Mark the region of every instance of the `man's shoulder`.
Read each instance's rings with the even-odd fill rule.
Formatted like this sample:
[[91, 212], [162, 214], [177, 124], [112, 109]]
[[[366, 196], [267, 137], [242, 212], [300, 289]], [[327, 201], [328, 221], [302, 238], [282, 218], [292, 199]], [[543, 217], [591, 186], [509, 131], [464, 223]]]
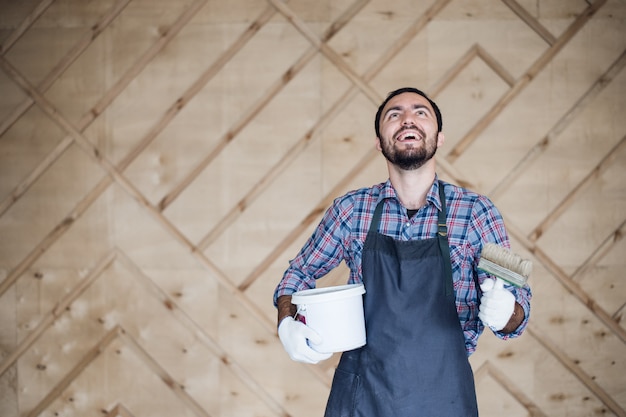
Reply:
[[377, 199], [383, 191], [388, 183], [384, 182], [382, 183], [376, 184], [368, 187], [364, 187], [352, 190], [347, 192], [341, 196], [336, 198], [335, 201], [346, 202], [350, 201], [352, 202], [364, 199]]
[[447, 197], [453, 201], [462, 201], [473, 204], [477, 204], [483, 206], [494, 206], [493, 202], [491, 201], [489, 197], [485, 195], [470, 189], [466, 187], [451, 183], [443, 181], [440, 182], [445, 186], [445, 193]]

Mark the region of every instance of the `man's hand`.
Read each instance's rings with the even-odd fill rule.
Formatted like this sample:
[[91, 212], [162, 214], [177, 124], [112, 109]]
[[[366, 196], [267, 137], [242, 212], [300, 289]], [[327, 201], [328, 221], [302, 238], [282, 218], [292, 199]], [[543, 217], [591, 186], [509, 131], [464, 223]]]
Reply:
[[305, 363], [314, 364], [331, 357], [333, 353], [319, 353], [309, 346], [308, 340], [315, 344], [320, 344], [322, 340], [321, 336], [312, 329], [301, 322], [296, 320], [292, 316], [288, 316], [282, 319], [278, 327], [278, 335], [286, 351], [292, 360]]
[[504, 284], [503, 280], [496, 278], [495, 280], [487, 279], [480, 285], [483, 295], [480, 300], [479, 317], [485, 325], [496, 331], [502, 331], [507, 326], [512, 318], [513, 314], [516, 310], [516, 304], [514, 295], [504, 288]]

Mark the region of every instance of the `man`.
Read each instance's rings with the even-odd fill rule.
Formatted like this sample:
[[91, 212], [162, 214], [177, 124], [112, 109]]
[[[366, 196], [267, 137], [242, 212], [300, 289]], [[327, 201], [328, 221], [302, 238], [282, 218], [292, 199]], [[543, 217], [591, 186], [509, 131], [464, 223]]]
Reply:
[[296, 308], [291, 302], [291, 293], [315, 287], [315, 281], [343, 261], [351, 268], [349, 283], [363, 283], [366, 289], [363, 301], [368, 344], [343, 354], [335, 373], [325, 416], [466, 417], [478, 415], [473, 374], [468, 360], [486, 324], [501, 339], [519, 336], [527, 325], [530, 309], [531, 289], [512, 287], [477, 269], [483, 245], [489, 241], [509, 248], [509, 241], [500, 213], [488, 198], [437, 179], [434, 155], [444, 142], [441, 113], [437, 105], [421, 91], [413, 88], [402, 88], [390, 93], [378, 110], [375, 118], [376, 146], [387, 160], [389, 179], [384, 183], [350, 192], [334, 201], [311, 237], [290, 264], [275, 292], [274, 301], [278, 308], [279, 336], [291, 359], [307, 363], [316, 363], [331, 356], [312, 349], [308, 342], [320, 343], [320, 335], [295, 318]]

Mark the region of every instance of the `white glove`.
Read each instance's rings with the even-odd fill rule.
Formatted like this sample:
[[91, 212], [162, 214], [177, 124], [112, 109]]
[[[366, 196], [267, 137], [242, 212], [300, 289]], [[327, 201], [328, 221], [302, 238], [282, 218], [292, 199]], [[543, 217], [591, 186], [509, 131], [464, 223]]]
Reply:
[[308, 345], [308, 340], [315, 344], [323, 343], [320, 335], [311, 328], [289, 316], [281, 321], [278, 328], [278, 335], [286, 351], [292, 360], [305, 363], [315, 364], [332, 356], [332, 353], [321, 353], [316, 351]]
[[495, 280], [487, 279], [480, 285], [483, 295], [480, 300], [479, 317], [483, 323], [494, 331], [502, 330], [506, 325], [510, 319], [514, 311], [515, 305], [515, 298], [513, 294], [504, 288], [504, 281], [497, 277]]

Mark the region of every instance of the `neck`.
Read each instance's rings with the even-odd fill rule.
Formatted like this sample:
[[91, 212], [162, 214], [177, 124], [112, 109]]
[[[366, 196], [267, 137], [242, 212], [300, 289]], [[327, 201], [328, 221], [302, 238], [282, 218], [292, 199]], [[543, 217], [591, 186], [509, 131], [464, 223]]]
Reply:
[[390, 181], [393, 186], [400, 201], [405, 208], [410, 209], [418, 209], [426, 204], [426, 197], [432, 185], [435, 178], [435, 166], [434, 159], [432, 159], [418, 169], [407, 171], [388, 164]]

